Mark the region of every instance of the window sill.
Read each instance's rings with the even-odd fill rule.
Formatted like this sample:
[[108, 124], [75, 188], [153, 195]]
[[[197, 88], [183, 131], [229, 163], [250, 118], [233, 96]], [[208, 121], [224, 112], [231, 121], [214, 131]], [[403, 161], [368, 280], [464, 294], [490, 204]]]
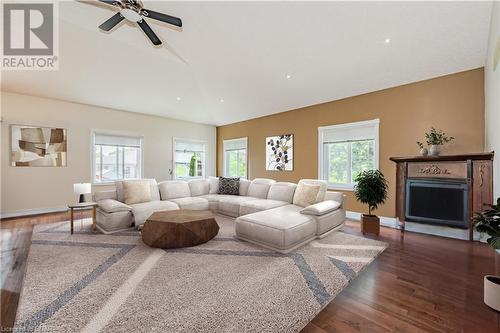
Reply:
[[346, 191], [354, 191], [354, 185], [350, 184], [343, 185], [341, 184], [329, 184], [327, 187], [328, 190]]
[[96, 183], [92, 183], [92, 186], [107, 186], [114, 185], [115, 183], [114, 181], [110, 181], [108, 182], [102, 182]]
[[201, 176], [193, 177], [189, 177], [189, 176], [187, 177], [177, 177], [173, 179], [176, 180], [188, 180], [201, 179], [205, 179], [205, 177]]

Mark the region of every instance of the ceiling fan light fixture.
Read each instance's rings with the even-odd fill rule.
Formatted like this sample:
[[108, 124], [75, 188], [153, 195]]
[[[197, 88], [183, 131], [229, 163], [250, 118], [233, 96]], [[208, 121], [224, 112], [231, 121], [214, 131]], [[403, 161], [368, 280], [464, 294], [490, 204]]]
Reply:
[[131, 9], [127, 8], [124, 8], [120, 10], [120, 14], [126, 19], [129, 21], [133, 22], [137, 22], [141, 20], [143, 20], [142, 19], [141, 15], [137, 12]]
[[141, 0], [97, 0], [119, 9], [119, 12], [99, 26], [101, 30], [108, 32], [112, 30], [116, 26], [125, 19], [138, 25], [147, 36], [154, 46], [162, 45], [162, 42], [148, 24], [145, 19], [146, 18], [164, 22], [178, 27], [182, 27], [182, 21], [180, 18], [146, 9], [144, 8]]

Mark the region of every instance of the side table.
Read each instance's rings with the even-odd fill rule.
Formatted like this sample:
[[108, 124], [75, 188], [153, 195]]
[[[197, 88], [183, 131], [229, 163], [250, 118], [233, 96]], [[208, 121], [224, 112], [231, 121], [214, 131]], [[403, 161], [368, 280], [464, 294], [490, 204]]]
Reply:
[[93, 202], [85, 202], [81, 203], [69, 204], [68, 207], [70, 210], [70, 212], [71, 234], [75, 233], [74, 232], [74, 210], [81, 210], [92, 207], [92, 230], [95, 231], [96, 229], [96, 211], [97, 203]]

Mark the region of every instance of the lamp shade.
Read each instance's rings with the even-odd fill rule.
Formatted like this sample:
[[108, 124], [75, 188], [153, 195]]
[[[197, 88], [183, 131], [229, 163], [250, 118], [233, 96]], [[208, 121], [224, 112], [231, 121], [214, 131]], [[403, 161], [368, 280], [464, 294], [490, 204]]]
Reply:
[[89, 183], [78, 183], [74, 184], [74, 194], [78, 194], [76, 195], [91, 193], [91, 184]]

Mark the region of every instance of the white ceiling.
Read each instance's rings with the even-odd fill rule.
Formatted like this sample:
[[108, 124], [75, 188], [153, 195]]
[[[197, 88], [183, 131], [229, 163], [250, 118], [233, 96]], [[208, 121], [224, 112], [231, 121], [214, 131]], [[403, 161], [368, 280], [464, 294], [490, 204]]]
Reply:
[[[485, 60], [491, 8], [490, 2], [191, 2], [163, 2], [145, 0], [145, 8], [181, 17], [184, 25], [181, 32], [153, 20], [147, 21], [165, 44], [160, 48], [153, 47], [140, 29], [126, 23], [109, 33], [100, 32], [97, 26], [115, 13], [110, 6], [73, 2], [60, 2], [60, 69], [56, 71], [2, 71], [2, 90], [18, 92], [209, 124], [221, 125], [351, 96], [483, 66]], [[383, 41], [387, 38], [392, 39], [388, 45]]]

